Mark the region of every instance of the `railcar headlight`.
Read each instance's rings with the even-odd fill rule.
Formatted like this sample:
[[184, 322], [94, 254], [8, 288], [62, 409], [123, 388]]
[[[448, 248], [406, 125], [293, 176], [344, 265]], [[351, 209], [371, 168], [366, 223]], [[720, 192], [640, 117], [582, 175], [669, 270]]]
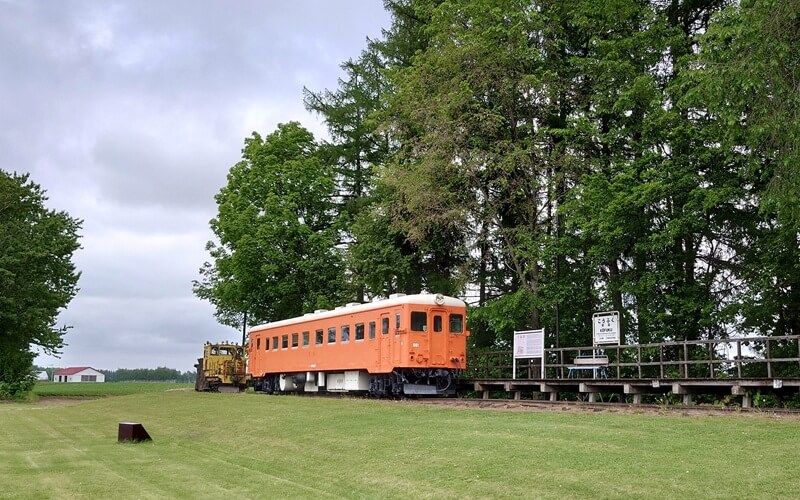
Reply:
[[439, 293], [440, 294], [436, 294], [435, 299], [435, 303], [440, 306], [443, 305], [445, 300], [443, 295]]

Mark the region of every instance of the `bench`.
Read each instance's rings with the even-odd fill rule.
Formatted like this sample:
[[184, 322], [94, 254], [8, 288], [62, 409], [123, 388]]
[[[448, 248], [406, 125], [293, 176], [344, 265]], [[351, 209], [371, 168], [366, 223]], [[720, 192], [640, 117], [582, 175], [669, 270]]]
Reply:
[[577, 378], [580, 372], [591, 371], [592, 378], [607, 378], [606, 368], [609, 366], [609, 360], [607, 356], [598, 356], [590, 355], [588, 356], [576, 356], [573, 360], [573, 365], [568, 366], [568, 378]]

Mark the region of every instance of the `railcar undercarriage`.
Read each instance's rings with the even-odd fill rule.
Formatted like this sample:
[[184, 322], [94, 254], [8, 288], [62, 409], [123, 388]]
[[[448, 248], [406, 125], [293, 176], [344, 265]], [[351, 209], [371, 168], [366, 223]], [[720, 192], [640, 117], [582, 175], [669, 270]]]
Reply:
[[[408, 369], [397, 369], [387, 374], [369, 374], [360, 371], [332, 372], [317, 372], [285, 374], [268, 374], [261, 377], [253, 377], [251, 384], [255, 391], [276, 394], [294, 392], [333, 393], [366, 393], [370, 396], [379, 398], [421, 395], [432, 396], [454, 396], [460, 370], [410, 368]], [[348, 385], [348, 381], [355, 381], [352, 385]], [[343, 385], [341, 380], [347, 380]]]

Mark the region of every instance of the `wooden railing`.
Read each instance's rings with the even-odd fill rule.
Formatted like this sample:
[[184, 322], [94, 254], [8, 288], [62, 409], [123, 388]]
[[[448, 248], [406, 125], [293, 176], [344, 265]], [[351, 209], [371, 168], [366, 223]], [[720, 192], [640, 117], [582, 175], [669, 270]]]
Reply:
[[[608, 357], [607, 377], [621, 379], [682, 379], [785, 378], [800, 377], [800, 335], [787, 336], [758, 337], [700, 340], [598, 347], [571, 347], [545, 350], [545, 379], [566, 378], [569, 367], [574, 366], [574, 359], [579, 356], [595, 355]], [[467, 362], [466, 377], [476, 379], [512, 378], [512, 350], [507, 350], [470, 352]], [[516, 378], [540, 379], [540, 359], [518, 359]]]

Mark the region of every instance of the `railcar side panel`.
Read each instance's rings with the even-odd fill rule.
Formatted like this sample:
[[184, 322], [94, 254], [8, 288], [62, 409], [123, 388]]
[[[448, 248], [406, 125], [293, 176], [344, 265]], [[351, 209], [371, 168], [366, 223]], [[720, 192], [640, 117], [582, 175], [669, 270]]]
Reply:
[[[315, 390], [319, 387], [363, 387], [362, 376], [383, 374], [397, 377], [390, 383], [396, 386], [399, 380], [410, 384], [401, 372], [407, 371], [418, 378], [434, 373], [439, 377], [449, 377], [465, 368], [467, 331], [465, 322], [466, 314], [465, 304], [458, 299], [424, 294], [397, 298], [366, 304], [351, 305], [332, 311], [321, 311], [298, 318], [253, 327], [250, 332], [249, 353], [249, 372], [255, 380], [276, 380], [274, 376], [281, 376], [281, 390]], [[406, 386], [409, 391], [427, 390], [417, 383]], [[285, 381], [286, 376], [292, 376], [292, 381]], [[358, 382], [346, 383], [346, 379]]]

